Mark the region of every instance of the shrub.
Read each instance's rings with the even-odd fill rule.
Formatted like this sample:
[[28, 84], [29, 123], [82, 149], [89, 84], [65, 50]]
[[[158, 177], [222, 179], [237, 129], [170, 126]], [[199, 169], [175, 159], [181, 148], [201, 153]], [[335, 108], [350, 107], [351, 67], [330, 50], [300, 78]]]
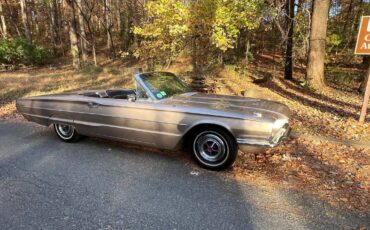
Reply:
[[21, 65], [39, 65], [46, 64], [49, 59], [54, 55], [51, 50], [35, 44], [29, 42], [27, 39], [19, 37], [20, 38], [8, 39], [0, 39], [0, 64]]

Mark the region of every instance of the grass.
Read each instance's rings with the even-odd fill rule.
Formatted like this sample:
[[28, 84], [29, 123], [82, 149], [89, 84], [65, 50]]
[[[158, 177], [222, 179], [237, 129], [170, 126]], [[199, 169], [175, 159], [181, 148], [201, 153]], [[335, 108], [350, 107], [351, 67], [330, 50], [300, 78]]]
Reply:
[[15, 113], [15, 100], [22, 97], [29, 96], [33, 96], [66, 92], [87, 89], [128, 88], [132, 88], [133, 84], [132, 77], [128, 69], [121, 71], [117, 69], [109, 67], [100, 67], [88, 66], [77, 72], [69, 68], [66, 68], [58, 70], [50, 70], [46, 68], [34, 70], [27, 72], [8, 72], [0, 73], [0, 118], [12, 117]]
[[99, 66], [91, 65], [86, 65], [88, 66], [84, 66], [81, 70], [82, 73], [87, 74], [100, 74], [103, 70], [103, 68]]

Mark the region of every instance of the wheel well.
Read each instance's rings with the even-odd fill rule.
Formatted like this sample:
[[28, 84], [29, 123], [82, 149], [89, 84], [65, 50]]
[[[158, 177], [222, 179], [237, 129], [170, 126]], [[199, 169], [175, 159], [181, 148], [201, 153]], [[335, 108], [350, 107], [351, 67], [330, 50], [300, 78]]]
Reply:
[[200, 131], [209, 128], [217, 128], [222, 130], [229, 134], [236, 142], [236, 140], [234, 136], [228, 129], [221, 125], [213, 124], [209, 124], [205, 123], [207, 124], [200, 124], [193, 127], [189, 130], [188, 130], [184, 136], [183, 141], [183, 147], [185, 147], [186, 143], [190, 140], [191, 136]]

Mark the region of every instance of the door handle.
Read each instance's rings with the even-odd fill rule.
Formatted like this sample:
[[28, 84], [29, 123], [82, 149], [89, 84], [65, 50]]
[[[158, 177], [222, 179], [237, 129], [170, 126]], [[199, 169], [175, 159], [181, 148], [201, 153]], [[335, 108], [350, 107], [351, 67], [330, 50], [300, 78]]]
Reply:
[[88, 102], [88, 107], [93, 108], [95, 108], [99, 106], [99, 104], [94, 102]]

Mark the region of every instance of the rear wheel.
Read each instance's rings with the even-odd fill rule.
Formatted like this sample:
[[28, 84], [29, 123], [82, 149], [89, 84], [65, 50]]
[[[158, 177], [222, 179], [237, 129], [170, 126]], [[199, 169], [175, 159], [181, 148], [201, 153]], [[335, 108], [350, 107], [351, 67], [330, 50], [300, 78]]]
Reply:
[[66, 142], [77, 142], [80, 138], [81, 137], [78, 133], [73, 125], [65, 124], [54, 124], [54, 128], [59, 138]]
[[194, 133], [189, 144], [189, 148], [191, 145], [191, 152], [195, 160], [203, 167], [208, 169], [217, 170], [221, 170], [229, 167], [235, 162], [237, 154], [237, 144], [235, 140], [232, 135], [222, 129], [218, 128], [205, 128], [207, 129], [202, 129]]

